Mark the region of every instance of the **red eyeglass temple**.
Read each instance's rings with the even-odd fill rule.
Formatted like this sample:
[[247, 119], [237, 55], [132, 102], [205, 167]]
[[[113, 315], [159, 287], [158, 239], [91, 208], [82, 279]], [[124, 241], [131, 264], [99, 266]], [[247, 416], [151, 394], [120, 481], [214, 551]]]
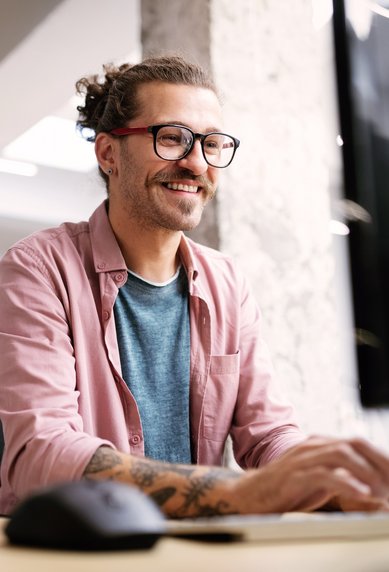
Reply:
[[131, 128], [123, 127], [121, 128], [117, 128], [110, 131], [111, 134], [119, 136], [123, 135], [127, 135], [144, 132], [148, 132], [149, 131], [147, 127], [137, 127]]

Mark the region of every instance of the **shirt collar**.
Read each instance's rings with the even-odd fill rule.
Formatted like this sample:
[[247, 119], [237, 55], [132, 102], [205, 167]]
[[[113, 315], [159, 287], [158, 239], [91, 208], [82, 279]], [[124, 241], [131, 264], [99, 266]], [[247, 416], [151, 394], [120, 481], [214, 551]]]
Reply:
[[126, 271], [126, 264], [109, 221], [107, 210], [108, 206], [108, 200], [105, 200], [94, 212], [89, 219], [94, 266], [97, 273], [121, 270]]
[[189, 284], [191, 287], [192, 282], [196, 280], [198, 273], [198, 269], [195, 258], [193, 250], [193, 245], [192, 241], [183, 234], [179, 246], [179, 254], [187, 275]]

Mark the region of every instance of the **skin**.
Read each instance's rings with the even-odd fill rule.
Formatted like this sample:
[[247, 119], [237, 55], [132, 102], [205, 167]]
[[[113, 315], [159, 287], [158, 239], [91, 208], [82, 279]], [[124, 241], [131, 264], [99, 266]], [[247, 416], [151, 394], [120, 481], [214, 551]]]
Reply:
[[[137, 486], [156, 501], [168, 517], [175, 518], [228, 514], [275, 513], [290, 511], [311, 511], [326, 506], [348, 510], [387, 510], [389, 494], [389, 457], [364, 440], [311, 437], [264, 467], [239, 473], [226, 468], [198, 466], [174, 465], [137, 457], [106, 447], [99, 447], [86, 468], [84, 476], [93, 479], [111, 479]], [[102, 132], [96, 137], [95, 150], [100, 167], [106, 172], [112, 168], [109, 185], [109, 219], [129, 269], [149, 280], [162, 282], [174, 275], [177, 267], [177, 253], [182, 231], [194, 228], [200, 221], [204, 207], [215, 194], [220, 170], [207, 166], [198, 140], [190, 155], [178, 161], [165, 161], [155, 156], [151, 134], [139, 134], [117, 139]], [[177, 123], [189, 127], [195, 132], [205, 133], [216, 130], [223, 131], [221, 107], [213, 91], [195, 87], [154, 82], [139, 87], [140, 114], [127, 126], [140, 127], [163, 123]], [[196, 193], [166, 188], [167, 182], [199, 187]]]

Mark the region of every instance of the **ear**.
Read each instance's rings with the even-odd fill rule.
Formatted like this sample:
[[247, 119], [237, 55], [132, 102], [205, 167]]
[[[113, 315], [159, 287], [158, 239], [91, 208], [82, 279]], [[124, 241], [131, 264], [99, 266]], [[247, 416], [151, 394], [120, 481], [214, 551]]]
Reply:
[[107, 133], [101, 132], [96, 136], [95, 143], [95, 152], [97, 160], [101, 169], [106, 173], [107, 173], [110, 168], [114, 173], [116, 167], [117, 147], [116, 141]]

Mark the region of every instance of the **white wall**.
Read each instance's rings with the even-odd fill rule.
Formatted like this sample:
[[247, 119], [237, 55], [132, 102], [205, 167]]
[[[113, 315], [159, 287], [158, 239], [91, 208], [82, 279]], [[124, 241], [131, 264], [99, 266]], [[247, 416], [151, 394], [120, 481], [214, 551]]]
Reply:
[[225, 91], [228, 129], [242, 139], [242, 145], [219, 194], [220, 247], [234, 256], [248, 275], [263, 311], [264, 329], [272, 351], [281, 387], [295, 405], [304, 428], [309, 432], [342, 435], [363, 434], [389, 450], [389, 411], [363, 411], [360, 405], [354, 352], [348, 276], [346, 239], [330, 233], [330, 221], [341, 193], [341, 156], [335, 140], [338, 132], [331, 22], [325, 22], [325, 1], [302, 0], [269, 2], [265, 0], [242, 0], [238, 3], [221, 0], [212, 1], [213, 14], [212, 59], [217, 79]]

